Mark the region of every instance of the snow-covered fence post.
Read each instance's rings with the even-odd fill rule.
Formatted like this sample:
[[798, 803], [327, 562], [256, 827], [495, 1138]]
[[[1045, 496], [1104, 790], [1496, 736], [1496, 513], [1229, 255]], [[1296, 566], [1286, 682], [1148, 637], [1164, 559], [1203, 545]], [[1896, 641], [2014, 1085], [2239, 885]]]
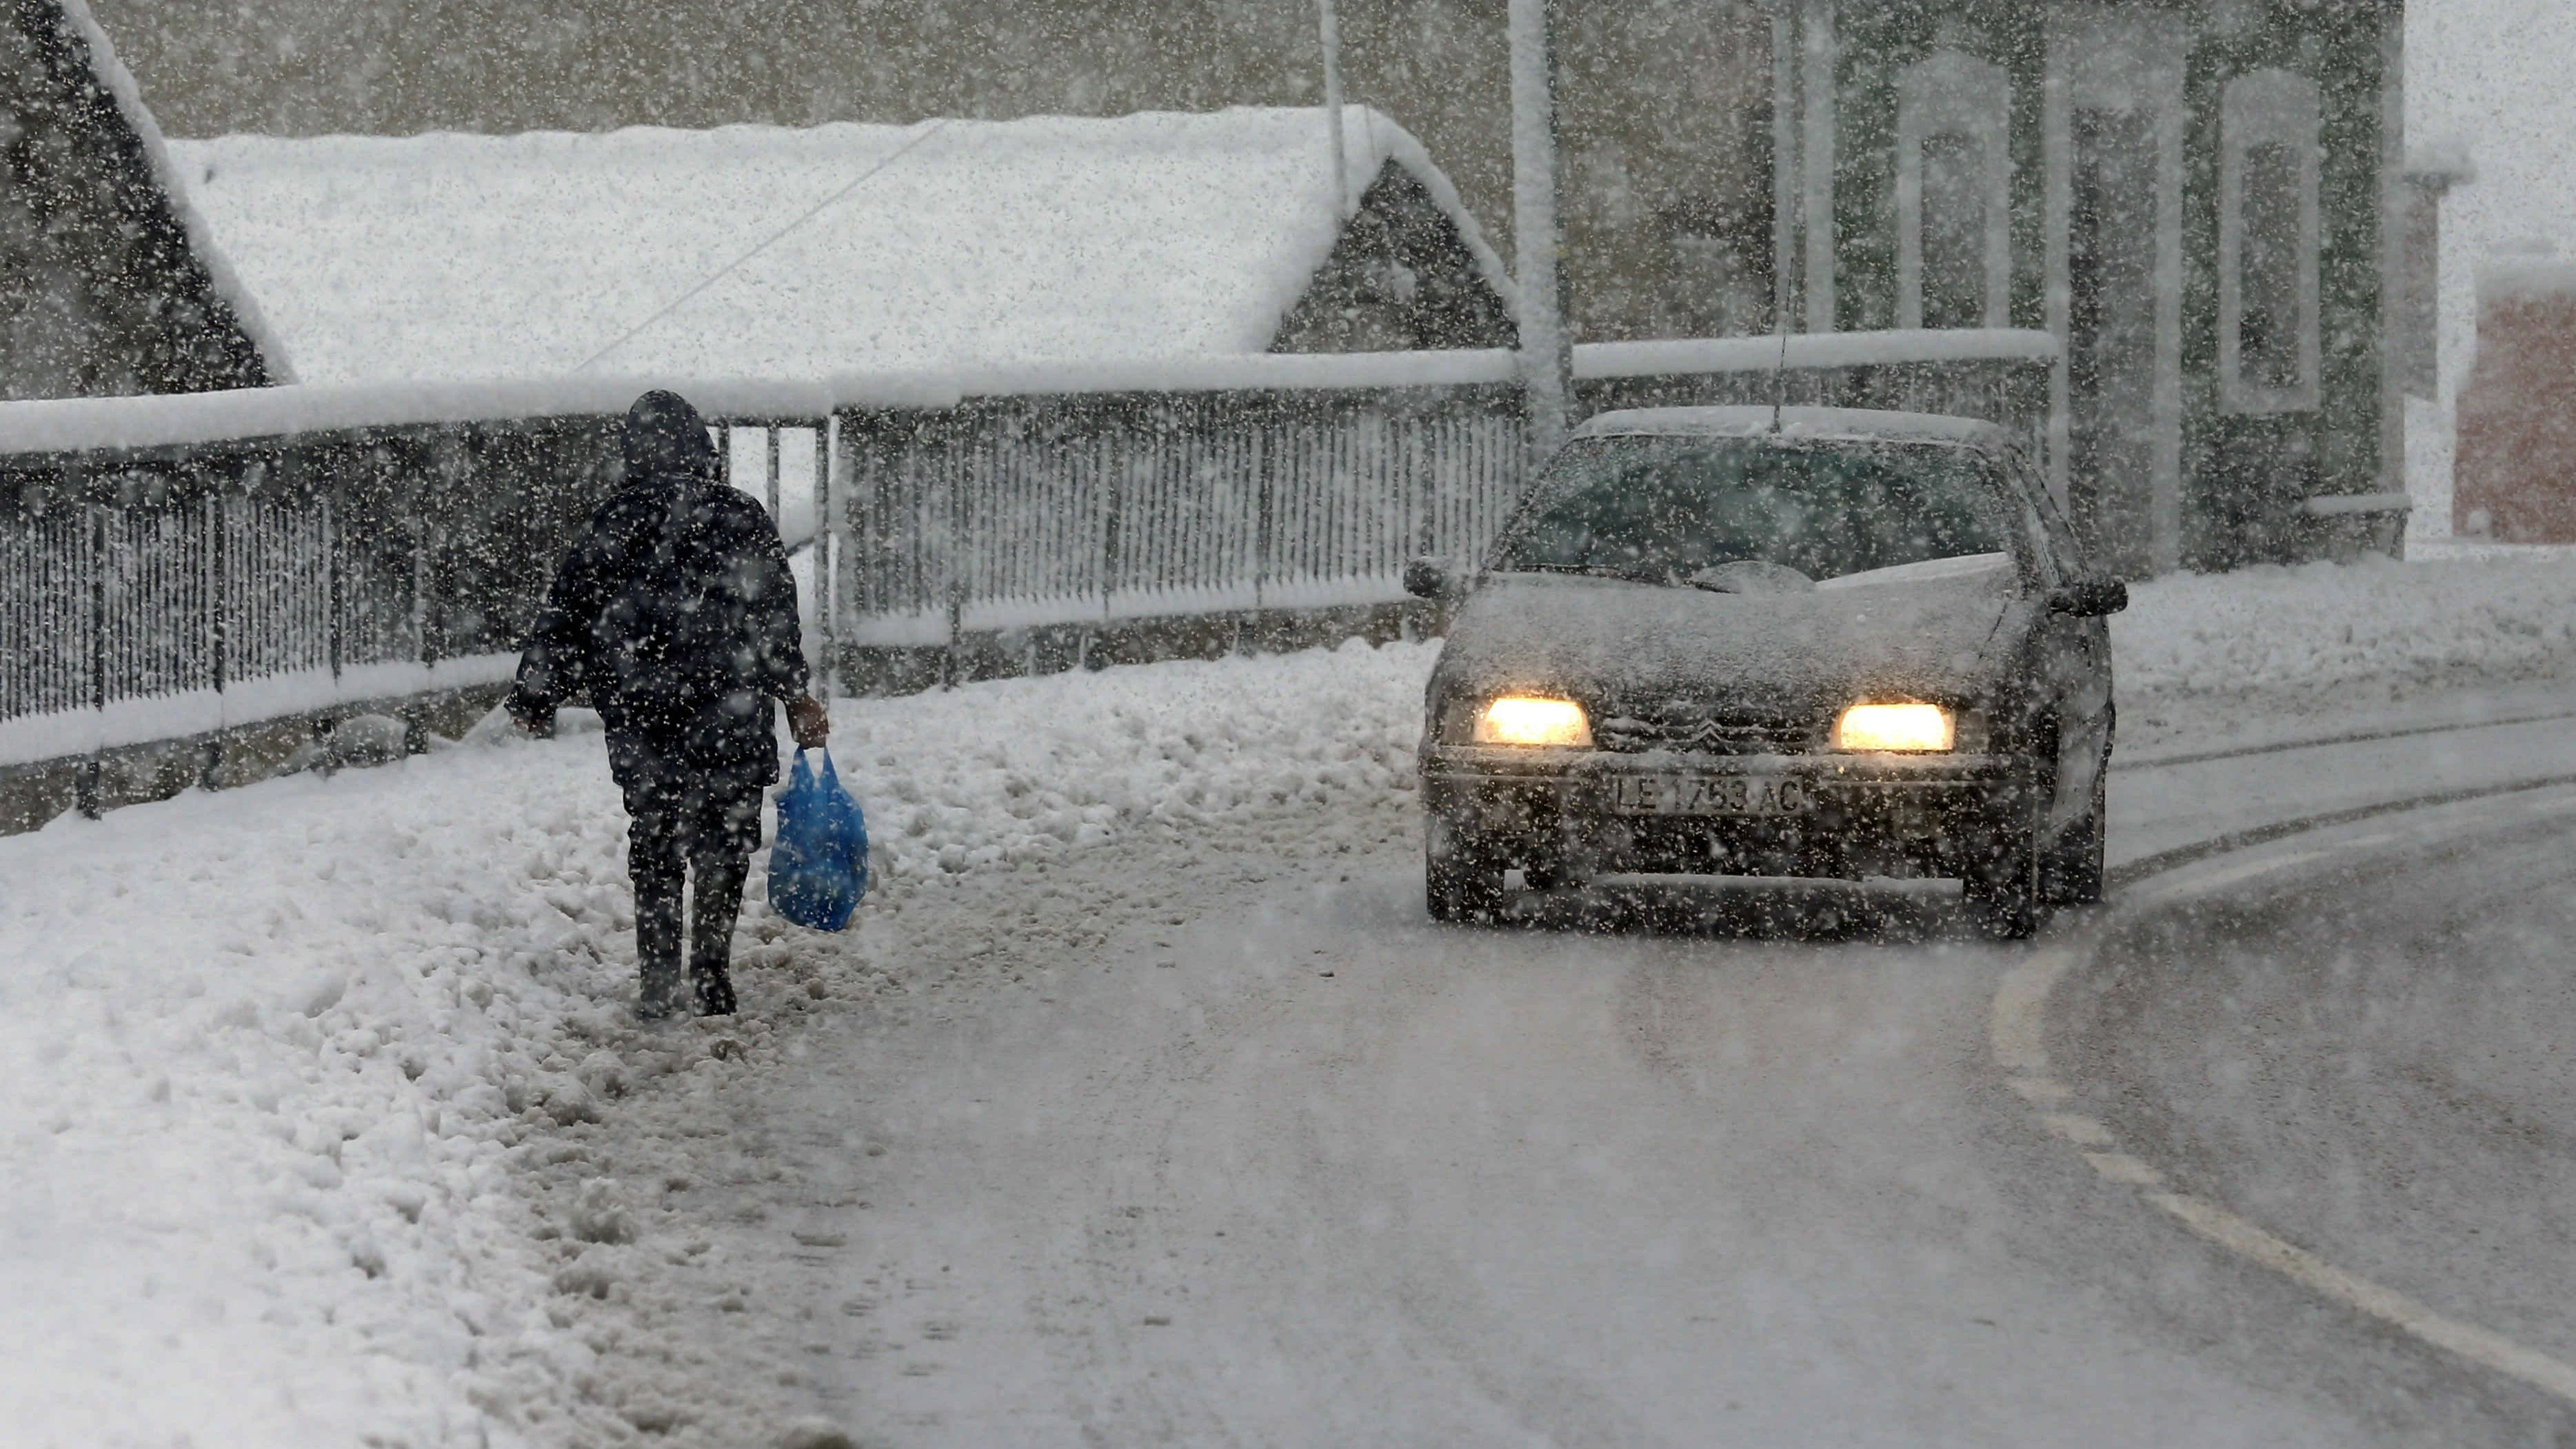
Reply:
[[411, 605], [412, 649], [414, 661], [428, 666], [435, 663], [430, 628], [430, 524], [421, 516], [415, 499], [410, 533], [411, 555]]
[[774, 422], [762, 425], [765, 442], [765, 496], [766, 506], [774, 524], [783, 524], [781, 463], [782, 427]]
[[207, 536], [204, 562], [207, 653], [210, 661], [211, 686], [219, 698], [226, 691], [231, 675], [229, 655], [232, 643], [232, 620], [229, 607], [234, 561], [229, 513], [232, 500], [218, 482], [203, 500], [200, 514]]
[[318, 490], [321, 546], [324, 564], [324, 651], [335, 697], [339, 688], [345, 655], [342, 614], [346, 577], [336, 503], [340, 483], [334, 479]]
[[[206, 643], [218, 722], [224, 719], [223, 703], [231, 675], [229, 655], [232, 642], [232, 621], [228, 605], [233, 588], [234, 556], [230, 513], [233, 500], [218, 480], [202, 501], [200, 513], [207, 536], [203, 565]], [[217, 783], [222, 758], [220, 729], [209, 734], [201, 747], [198, 769], [200, 788], [213, 789]]]
[[1542, 461], [1554, 452], [1569, 428], [1572, 399], [1572, 352], [1566, 323], [1557, 165], [1557, 127], [1552, 0], [1509, 0], [1508, 27], [1520, 353], [1533, 463]]
[[[107, 693], [107, 511], [93, 498], [84, 496], [82, 506], [86, 544], [88, 629], [88, 703], [97, 715], [104, 715]], [[102, 815], [103, 758], [94, 750], [75, 772], [75, 807], [84, 818], [97, 819]], [[85, 469], [70, 473], [85, 496], [90, 491]]]
[[1275, 572], [1276, 524], [1276, 493], [1273, 476], [1273, 436], [1283, 431], [1276, 415], [1279, 400], [1275, 395], [1267, 398], [1261, 424], [1252, 431], [1249, 456], [1255, 483], [1254, 598], [1254, 628], [1256, 640], [1260, 639], [1261, 615], [1267, 606]]

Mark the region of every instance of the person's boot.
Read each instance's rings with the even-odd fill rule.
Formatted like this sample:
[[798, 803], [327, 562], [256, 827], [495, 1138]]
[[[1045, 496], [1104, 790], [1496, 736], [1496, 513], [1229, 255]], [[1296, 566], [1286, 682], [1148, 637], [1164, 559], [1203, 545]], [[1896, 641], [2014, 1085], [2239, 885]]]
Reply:
[[679, 1007], [681, 994], [680, 972], [675, 968], [656, 970], [647, 967], [642, 973], [636, 1014], [639, 1020], [649, 1022], [665, 1020], [675, 1015]]
[[656, 910], [648, 906], [639, 910], [638, 921], [640, 987], [636, 1013], [639, 1021], [665, 1020], [678, 1012], [682, 997], [681, 947], [676, 909]]
[[699, 1016], [723, 1016], [735, 1014], [737, 1007], [735, 992], [725, 967], [696, 966], [690, 972], [695, 1008]]
[[[689, 959], [695, 1009], [700, 1016], [724, 1016], [736, 1013], [736, 995], [728, 974], [732, 930], [737, 920], [748, 856], [747, 851], [709, 850], [692, 857], [691, 866], [695, 878]], [[751, 806], [756, 820], [756, 795]]]

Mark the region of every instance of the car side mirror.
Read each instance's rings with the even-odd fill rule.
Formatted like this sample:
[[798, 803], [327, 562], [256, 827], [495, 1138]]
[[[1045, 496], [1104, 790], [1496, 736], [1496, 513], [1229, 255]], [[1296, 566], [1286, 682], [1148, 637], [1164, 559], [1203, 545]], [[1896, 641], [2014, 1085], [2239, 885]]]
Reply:
[[1428, 600], [1444, 602], [1458, 600], [1466, 592], [1464, 576], [1438, 559], [1425, 556], [1409, 559], [1403, 568], [1402, 581], [1404, 590], [1410, 595]]
[[2048, 596], [2048, 606], [2052, 611], [2080, 617], [2103, 617], [2123, 611], [2129, 605], [2126, 583], [2115, 578], [2091, 577], [2079, 579], [2051, 591]]

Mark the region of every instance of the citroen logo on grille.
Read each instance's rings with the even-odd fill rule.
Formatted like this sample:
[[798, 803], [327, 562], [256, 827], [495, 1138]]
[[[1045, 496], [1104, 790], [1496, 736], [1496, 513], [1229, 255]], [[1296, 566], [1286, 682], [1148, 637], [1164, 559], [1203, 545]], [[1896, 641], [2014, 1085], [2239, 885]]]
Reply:
[[1759, 732], [1755, 727], [1732, 727], [1713, 720], [1704, 720], [1681, 734], [1681, 742], [1692, 747], [1711, 748], [1731, 743], [1747, 735]]

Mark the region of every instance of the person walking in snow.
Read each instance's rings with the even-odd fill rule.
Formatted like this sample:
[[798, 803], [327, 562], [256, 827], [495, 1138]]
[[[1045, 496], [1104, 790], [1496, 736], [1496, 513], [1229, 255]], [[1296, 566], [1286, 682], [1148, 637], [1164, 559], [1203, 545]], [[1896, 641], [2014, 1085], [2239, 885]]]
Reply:
[[630, 872], [635, 889], [641, 1018], [667, 1018], [679, 1005], [684, 875], [695, 874], [687, 958], [693, 1006], [700, 1015], [730, 1015], [737, 1004], [728, 973], [730, 945], [752, 850], [759, 845], [763, 791], [780, 777], [772, 701], [783, 701], [799, 748], [821, 748], [829, 732], [826, 707], [810, 696], [795, 593], [781, 536], [762, 508], [722, 481], [704, 420], [683, 397], [658, 389], [639, 398], [623, 422], [623, 484], [592, 516], [556, 573], [530, 636], [505, 708], [524, 731], [548, 737], [559, 702], [584, 695], [604, 719], [610, 767], [630, 815]]

